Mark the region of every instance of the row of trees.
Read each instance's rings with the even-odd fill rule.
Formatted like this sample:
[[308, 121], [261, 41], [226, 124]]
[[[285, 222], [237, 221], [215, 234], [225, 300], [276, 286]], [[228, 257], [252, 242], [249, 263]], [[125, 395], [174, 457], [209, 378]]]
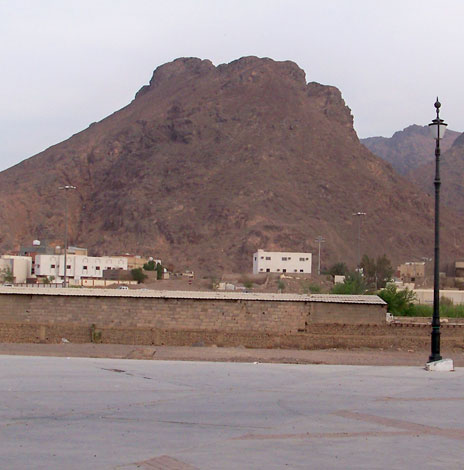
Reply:
[[360, 269], [354, 272], [350, 272], [345, 263], [335, 263], [328, 272], [333, 275], [344, 275], [345, 279], [343, 283], [335, 285], [330, 293], [339, 294], [366, 294], [375, 293], [385, 301], [388, 305], [388, 311], [394, 315], [409, 315], [413, 309], [413, 303], [415, 299], [415, 293], [407, 289], [398, 290], [396, 286], [390, 283], [394, 271], [388, 258], [384, 255], [377, 258], [377, 259], [364, 255], [359, 266]]

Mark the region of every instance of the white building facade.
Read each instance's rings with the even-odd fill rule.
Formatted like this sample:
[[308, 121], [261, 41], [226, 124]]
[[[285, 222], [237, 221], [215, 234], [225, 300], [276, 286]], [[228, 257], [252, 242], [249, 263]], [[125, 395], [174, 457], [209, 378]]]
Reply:
[[[128, 267], [127, 258], [121, 257], [94, 257], [79, 255], [67, 255], [67, 268], [66, 275], [68, 278], [78, 280], [88, 278], [103, 278], [103, 270], [127, 270]], [[41, 254], [36, 256], [35, 261], [35, 274], [39, 277], [52, 277], [58, 282], [64, 277], [64, 255], [53, 255]]]
[[253, 256], [253, 274], [266, 273], [264, 272], [277, 273], [302, 273], [311, 274], [312, 266], [312, 253], [284, 252], [269, 252], [259, 249]]
[[[31, 277], [32, 262], [32, 258], [28, 256], [24, 256], [2, 255], [0, 258], [0, 274], [11, 272], [14, 277], [14, 283], [26, 283], [27, 279]], [[0, 281], [1, 283], [1, 276]]]

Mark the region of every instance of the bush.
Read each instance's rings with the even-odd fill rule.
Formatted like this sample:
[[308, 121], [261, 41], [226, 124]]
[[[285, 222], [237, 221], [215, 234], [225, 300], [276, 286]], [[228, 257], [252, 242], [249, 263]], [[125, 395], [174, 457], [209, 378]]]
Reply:
[[414, 306], [413, 302], [416, 300], [416, 296], [414, 292], [407, 289], [402, 290], [398, 290], [394, 284], [389, 284], [377, 294], [388, 304], [388, 312], [394, 315], [401, 316], [412, 316], [414, 310]]
[[337, 284], [329, 291], [333, 294], [358, 295], [366, 294], [367, 290], [367, 287], [363, 278], [361, 274], [357, 273], [352, 273], [347, 275], [343, 283]]
[[149, 261], [143, 265], [143, 269], [147, 271], [155, 271], [156, 267], [156, 264], [154, 260], [151, 260]]
[[144, 281], [148, 276], [143, 272], [142, 268], [136, 268], [131, 270], [131, 274], [134, 281], [135, 280], [139, 283], [143, 283]]

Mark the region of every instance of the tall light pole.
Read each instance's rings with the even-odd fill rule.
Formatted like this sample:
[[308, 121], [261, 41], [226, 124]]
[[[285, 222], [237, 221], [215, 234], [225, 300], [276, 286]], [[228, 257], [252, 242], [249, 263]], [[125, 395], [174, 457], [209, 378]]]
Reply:
[[358, 217], [358, 254], [357, 252], [358, 257], [358, 261], [357, 266], [359, 267], [361, 259], [361, 247], [360, 249], [361, 241], [361, 218], [362, 216], [366, 216], [366, 214], [367, 213], [358, 211], [358, 212], [352, 214], [353, 216]]
[[325, 239], [321, 236], [319, 235], [315, 240], [317, 243], [318, 241], [318, 275], [320, 275], [321, 269], [321, 243], [325, 243]]
[[439, 116], [439, 112], [441, 105], [437, 98], [435, 103], [436, 113], [436, 118], [428, 125], [432, 135], [435, 140], [435, 178], [434, 182], [435, 190], [435, 233], [434, 256], [434, 291], [433, 310], [431, 340], [431, 354], [429, 358], [429, 362], [433, 362], [441, 360], [440, 349], [440, 325], [439, 302], [439, 244], [440, 246], [439, 233], [440, 226], [439, 219], [440, 193], [440, 185], [441, 185], [439, 168], [440, 160], [440, 139], [443, 138], [447, 125]]
[[71, 185], [59, 186], [59, 190], [65, 190], [65, 224], [64, 247], [64, 268], [63, 287], [67, 287], [67, 259], [68, 237], [68, 201], [67, 192], [70, 190], [76, 190], [77, 188]]

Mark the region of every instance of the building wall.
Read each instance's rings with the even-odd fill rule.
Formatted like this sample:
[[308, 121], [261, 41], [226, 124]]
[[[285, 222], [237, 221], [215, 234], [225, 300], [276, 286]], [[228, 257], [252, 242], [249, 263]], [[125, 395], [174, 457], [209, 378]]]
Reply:
[[[103, 278], [103, 271], [106, 269], [122, 269], [127, 270], [127, 259], [123, 257], [92, 257], [77, 255], [67, 255], [67, 262], [68, 268], [66, 273], [68, 277], [78, 280], [82, 278]], [[36, 255], [35, 264], [35, 274], [38, 276], [53, 276], [57, 281], [63, 278], [64, 274], [64, 255], [42, 255]]]
[[32, 262], [32, 258], [28, 256], [22, 256], [4, 255], [0, 257], [0, 271], [7, 268], [11, 270], [15, 279], [14, 282], [17, 283], [26, 283], [27, 278], [31, 277]]
[[265, 272], [280, 273], [311, 273], [312, 265], [312, 253], [284, 252], [267, 252], [263, 250], [258, 250], [253, 256], [253, 274], [257, 274]]
[[112, 291], [107, 295], [98, 294], [102, 291], [65, 293], [59, 289], [30, 289], [25, 293], [5, 293], [6, 287], [0, 295], [0, 323], [72, 324], [88, 327], [93, 324], [108, 328], [154, 328], [177, 331], [189, 330], [235, 332], [247, 332], [257, 330], [263, 333], [276, 334], [294, 334], [306, 331], [307, 325], [322, 323], [365, 324], [385, 324], [386, 305], [364, 305], [358, 310], [354, 304], [297, 300], [293, 301], [283, 300], [286, 295], [279, 297], [275, 293], [272, 300], [246, 300], [225, 294], [218, 298], [160, 297], [146, 296], [128, 291]]

